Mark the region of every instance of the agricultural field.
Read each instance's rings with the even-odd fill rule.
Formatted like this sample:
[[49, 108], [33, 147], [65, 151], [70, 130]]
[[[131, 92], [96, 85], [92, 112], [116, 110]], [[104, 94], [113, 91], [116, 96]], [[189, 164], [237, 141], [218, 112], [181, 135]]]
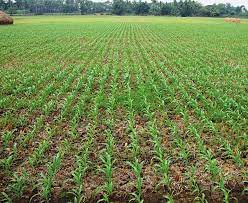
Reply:
[[86, 16], [35, 16], [31, 17], [15, 17], [15, 25], [0, 27], [0, 194], [0, 202], [129, 202], [244, 202], [248, 202], [248, 26], [248, 20], [242, 20], [241, 24], [227, 23], [222, 19], [204, 18], [144, 17]]

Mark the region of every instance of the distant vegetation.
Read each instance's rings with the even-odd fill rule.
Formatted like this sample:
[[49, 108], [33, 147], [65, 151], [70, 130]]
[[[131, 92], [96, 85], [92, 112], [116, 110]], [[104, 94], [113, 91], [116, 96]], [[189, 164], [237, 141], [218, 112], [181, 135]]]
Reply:
[[157, 15], [180, 16], [184, 17], [189, 16], [220, 17], [235, 16], [239, 16], [248, 17], [248, 11], [243, 5], [235, 7], [230, 4], [216, 4], [204, 6], [196, 1], [191, 0], [179, 1], [175, 0], [171, 3], [164, 3], [160, 1], [153, 0], [149, 3], [141, 1], [131, 1], [117, 0], [102, 2], [95, 2], [87, 0], [18, 0], [0, 0], [0, 10], [3, 10], [11, 14], [34, 14], [39, 15], [47, 13], [59, 13], [82, 14], [93, 14], [97, 13], [104, 14], [127, 15]]
[[78, 203], [105, 203], [116, 202], [139, 203], [154, 202], [179, 203], [219, 203], [248, 202], [248, 152], [248, 95], [247, 91], [248, 75], [248, 37], [248, 20], [243, 19], [241, 24], [225, 23], [223, 19], [211, 18], [195, 18], [140, 16], [45, 16], [15, 16], [15, 26], [2, 26], [0, 32], [0, 202], [5, 203], [39, 203], [67, 202]]

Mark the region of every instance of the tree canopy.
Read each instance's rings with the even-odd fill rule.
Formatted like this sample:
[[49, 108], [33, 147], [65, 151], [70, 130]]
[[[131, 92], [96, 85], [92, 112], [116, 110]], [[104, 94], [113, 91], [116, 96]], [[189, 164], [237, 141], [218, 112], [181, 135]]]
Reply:
[[89, 14], [100, 13], [120, 15], [157, 15], [180, 16], [184, 17], [189, 16], [223, 17], [232, 16], [244, 16], [248, 17], [248, 11], [243, 5], [235, 7], [230, 4], [216, 4], [204, 6], [201, 4], [193, 0], [175, 0], [170, 3], [164, 3], [160, 1], [153, 0], [149, 3], [142, 1], [117, 0], [102, 2], [96, 2], [88, 0], [0, 0], [0, 10], [3, 10], [11, 14], [28, 14], [63, 13], [74, 13]]

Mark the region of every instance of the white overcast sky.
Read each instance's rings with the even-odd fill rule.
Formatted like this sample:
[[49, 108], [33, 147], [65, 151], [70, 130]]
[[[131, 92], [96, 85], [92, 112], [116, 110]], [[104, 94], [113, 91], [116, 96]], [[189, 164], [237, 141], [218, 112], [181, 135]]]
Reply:
[[[204, 5], [208, 5], [216, 3], [230, 3], [235, 6], [239, 6], [243, 5], [247, 6], [245, 7], [248, 8], [248, 0], [194, 0], [200, 2]], [[92, 1], [100, 2], [104, 2], [107, 0], [94, 0]], [[171, 2], [174, 0], [161, 0], [163, 2]], [[144, 1], [151, 2], [151, 0], [141, 0]], [[139, 0], [135, 0], [137, 1]], [[159, 1], [161, 1], [159, 0], [157, 0]]]
[[[248, 0], [195, 0], [199, 2], [200, 2], [205, 5], [207, 5], [217, 3], [231, 3], [231, 4], [236, 6], [245, 5], [247, 8], [248, 6]], [[165, 2], [167, 1], [168, 2], [174, 1], [172, 0], [161, 0]]]

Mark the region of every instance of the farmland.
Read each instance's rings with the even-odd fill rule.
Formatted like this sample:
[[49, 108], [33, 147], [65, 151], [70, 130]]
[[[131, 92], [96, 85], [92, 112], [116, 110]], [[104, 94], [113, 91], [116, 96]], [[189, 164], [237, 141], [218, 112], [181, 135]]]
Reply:
[[151, 17], [77, 16], [35, 16], [33, 17], [15, 17], [15, 25], [0, 27], [0, 190], [1, 201], [28, 202], [50, 201], [95, 202], [99, 200], [106, 202], [194, 202], [234, 202], [247, 200], [248, 163], [247, 159], [248, 153], [248, 21], [242, 20], [241, 24], [225, 23], [223, 19], [196, 18]]

